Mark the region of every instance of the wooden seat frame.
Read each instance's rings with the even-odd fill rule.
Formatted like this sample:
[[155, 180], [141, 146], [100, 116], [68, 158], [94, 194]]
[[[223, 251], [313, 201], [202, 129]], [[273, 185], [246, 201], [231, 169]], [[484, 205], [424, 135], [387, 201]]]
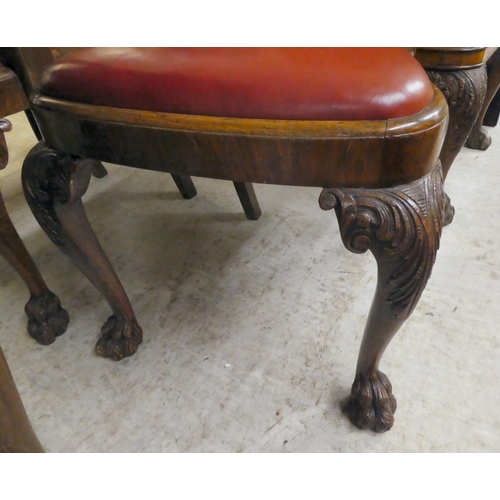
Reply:
[[[431, 273], [441, 235], [445, 198], [439, 157], [448, 122], [448, 107], [442, 94], [436, 88], [430, 105], [417, 114], [397, 119], [365, 121], [306, 121], [245, 119], [184, 115], [102, 107], [53, 99], [36, 92], [41, 58], [33, 59], [33, 49], [16, 49], [18, 60], [23, 60], [26, 79], [34, 92], [30, 99], [33, 112], [44, 138], [28, 155], [23, 165], [22, 178], [25, 195], [32, 211], [49, 238], [76, 264], [105, 297], [113, 313], [103, 326], [96, 348], [98, 354], [118, 360], [135, 353], [142, 340], [142, 333], [129, 299], [88, 222], [81, 199], [86, 192], [95, 161], [102, 161], [182, 176], [199, 176], [240, 182], [245, 194], [251, 183], [320, 187], [319, 203], [322, 209], [335, 211], [344, 245], [354, 253], [372, 252], [378, 264], [378, 283], [363, 337], [354, 382], [346, 409], [351, 421], [360, 428], [383, 432], [393, 425], [396, 403], [389, 380], [378, 368], [381, 356], [392, 338], [414, 309]], [[29, 67], [32, 60], [38, 61], [38, 68]]]

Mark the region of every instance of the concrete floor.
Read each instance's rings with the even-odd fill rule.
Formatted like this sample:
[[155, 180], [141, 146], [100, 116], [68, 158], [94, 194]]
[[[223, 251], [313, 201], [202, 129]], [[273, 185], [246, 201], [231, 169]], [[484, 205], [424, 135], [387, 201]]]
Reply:
[[494, 141], [488, 152], [462, 150], [450, 172], [446, 188], [457, 210], [453, 225], [445, 228], [434, 271], [416, 310], [387, 349], [380, 368], [390, 377], [399, 406], [392, 431], [381, 435], [353, 428], [338, 406], [350, 391], [362, 331], [376, 282], [376, 268], [371, 254], [353, 255], [342, 246], [335, 215], [318, 209], [318, 189], [256, 185], [256, 191], [264, 214], [258, 222], [246, 221], [231, 182], [194, 179], [199, 195], [190, 201], [182, 199], [169, 175], [109, 165], [106, 179], [93, 179], [84, 200], [88, 217], [128, 293], [146, 337], [136, 356], [118, 363], [97, 357], [92, 350], [101, 326], [111, 311], [91, 284], [45, 236], [25, 203], [20, 182], [20, 168], [24, 157], [36, 141], [23, 114], [10, 117], [14, 130], [6, 135], [12, 159], [0, 178], [3, 196], [12, 220], [51, 289], [59, 296], [72, 317], [67, 333], [49, 347], [40, 346], [27, 335], [23, 306], [29, 297], [22, 281], [4, 261], [0, 261], [0, 341], [34, 428], [48, 452], [500, 452], [500, 393], [495, 386], [500, 376], [500, 345], [497, 330], [497, 305], [500, 298], [499, 228], [494, 221], [500, 209], [498, 164], [500, 160], [500, 128], [489, 129]]

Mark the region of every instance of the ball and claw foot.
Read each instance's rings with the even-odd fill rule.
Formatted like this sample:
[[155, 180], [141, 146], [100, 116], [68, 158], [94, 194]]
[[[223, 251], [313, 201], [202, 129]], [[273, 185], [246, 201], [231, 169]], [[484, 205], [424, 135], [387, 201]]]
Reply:
[[443, 226], [446, 226], [450, 224], [453, 220], [455, 212], [455, 209], [453, 205], [451, 205], [451, 201], [448, 195], [445, 192], [445, 202], [443, 216]]
[[112, 315], [103, 326], [101, 330], [101, 336], [96, 345], [96, 350], [97, 354], [103, 357], [108, 357], [115, 361], [119, 361], [136, 353], [140, 344], [142, 343], [143, 333], [135, 318], [131, 319]]
[[353, 384], [350, 396], [346, 405], [345, 410], [351, 422], [357, 427], [363, 430], [369, 429], [379, 433], [389, 431], [394, 423], [394, 416], [397, 406], [396, 400], [392, 393], [392, 386], [387, 376], [380, 371], [375, 371], [370, 374], [358, 374]]
[[492, 140], [486, 130], [482, 127], [478, 128], [473, 128], [465, 144], [467, 148], [485, 151], [488, 149], [491, 144]]
[[42, 345], [50, 345], [55, 341], [56, 337], [62, 335], [66, 330], [69, 323], [69, 316], [66, 310], [62, 308], [59, 298], [49, 291], [38, 297], [32, 296], [25, 306], [25, 311], [28, 318], [28, 332], [32, 338]]

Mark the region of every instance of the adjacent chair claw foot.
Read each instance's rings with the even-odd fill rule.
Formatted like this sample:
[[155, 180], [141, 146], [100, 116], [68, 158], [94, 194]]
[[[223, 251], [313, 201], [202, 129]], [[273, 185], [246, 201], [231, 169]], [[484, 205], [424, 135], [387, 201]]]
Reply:
[[123, 359], [136, 353], [143, 339], [143, 332], [134, 317], [132, 320], [112, 315], [103, 326], [101, 330], [101, 336], [96, 345], [96, 353], [103, 357], [108, 357], [116, 361]]
[[450, 224], [453, 220], [455, 212], [455, 208], [454, 207], [451, 203], [449, 196], [445, 193], [445, 200], [443, 216], [443, 226], [446, 226]]
[[486, 130], [482, 126], [476, 127], [478, 128], [473, 128], [465, 144], [466, 148], [473, 149], [484, 151], [488, 149], [491, 144], [492, 140]]
[[357, 375], [352, 387], [350, 396], [347, 402], [345, 410], [351, 422], [360, 429], [364, 430], [368, 429], [377, 432], [385, 432], [391, 429], [394, 423], [394, 416], [397, 406], [396, 400], [392, 393], [392, 386], [387, 376], [378, 370], [371, 373], [361, 373]]
[[391, 340], [416, 306], [430, 276], [438, 248], [443, 223], [444, 197], [442, 172], [439, 164], [423, 178], [408, 185], [383, 189], [323, 189], [320, 198], [320, 206], [325, 210], [335, 209], [343, 242], [347, 249], [355, 253], [372, 252], [378, 264], [378, 282], [360, 349], [354, 384], [348, 406], [348, 414], [353, 424], [361, 428], [369, 428], [377, 432], [387, 431], [392, 426], [396, 403], [389, 380], [377, 370], [382, 355]]
[[39, 343], [43, 345], [50, 345], [55, 341], [56, 337], [62, 335], [66, 331], [69, 321], [69, 316], [66, 310], [62, 308], [59, 298], [50, 291], [46, 291], [42, 296], [31, 296], [25, 307], [25, 311], [28, 318], [28, 333]]

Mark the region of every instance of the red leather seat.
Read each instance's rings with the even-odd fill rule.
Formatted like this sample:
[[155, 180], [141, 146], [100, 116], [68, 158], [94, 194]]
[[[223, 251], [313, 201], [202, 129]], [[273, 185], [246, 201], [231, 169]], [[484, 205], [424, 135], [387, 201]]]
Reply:
[[420, 65], [405, 49], [398, 48], [106, 48], [76, 50], [61, 58], [45, 73], [40, 91], [44, 95], [74, 102], [139, 110], [226, 117], [301, 120], [381, 120], [411, 115], [423, 109], [431, 100], [433, 92], [429, 79]]

